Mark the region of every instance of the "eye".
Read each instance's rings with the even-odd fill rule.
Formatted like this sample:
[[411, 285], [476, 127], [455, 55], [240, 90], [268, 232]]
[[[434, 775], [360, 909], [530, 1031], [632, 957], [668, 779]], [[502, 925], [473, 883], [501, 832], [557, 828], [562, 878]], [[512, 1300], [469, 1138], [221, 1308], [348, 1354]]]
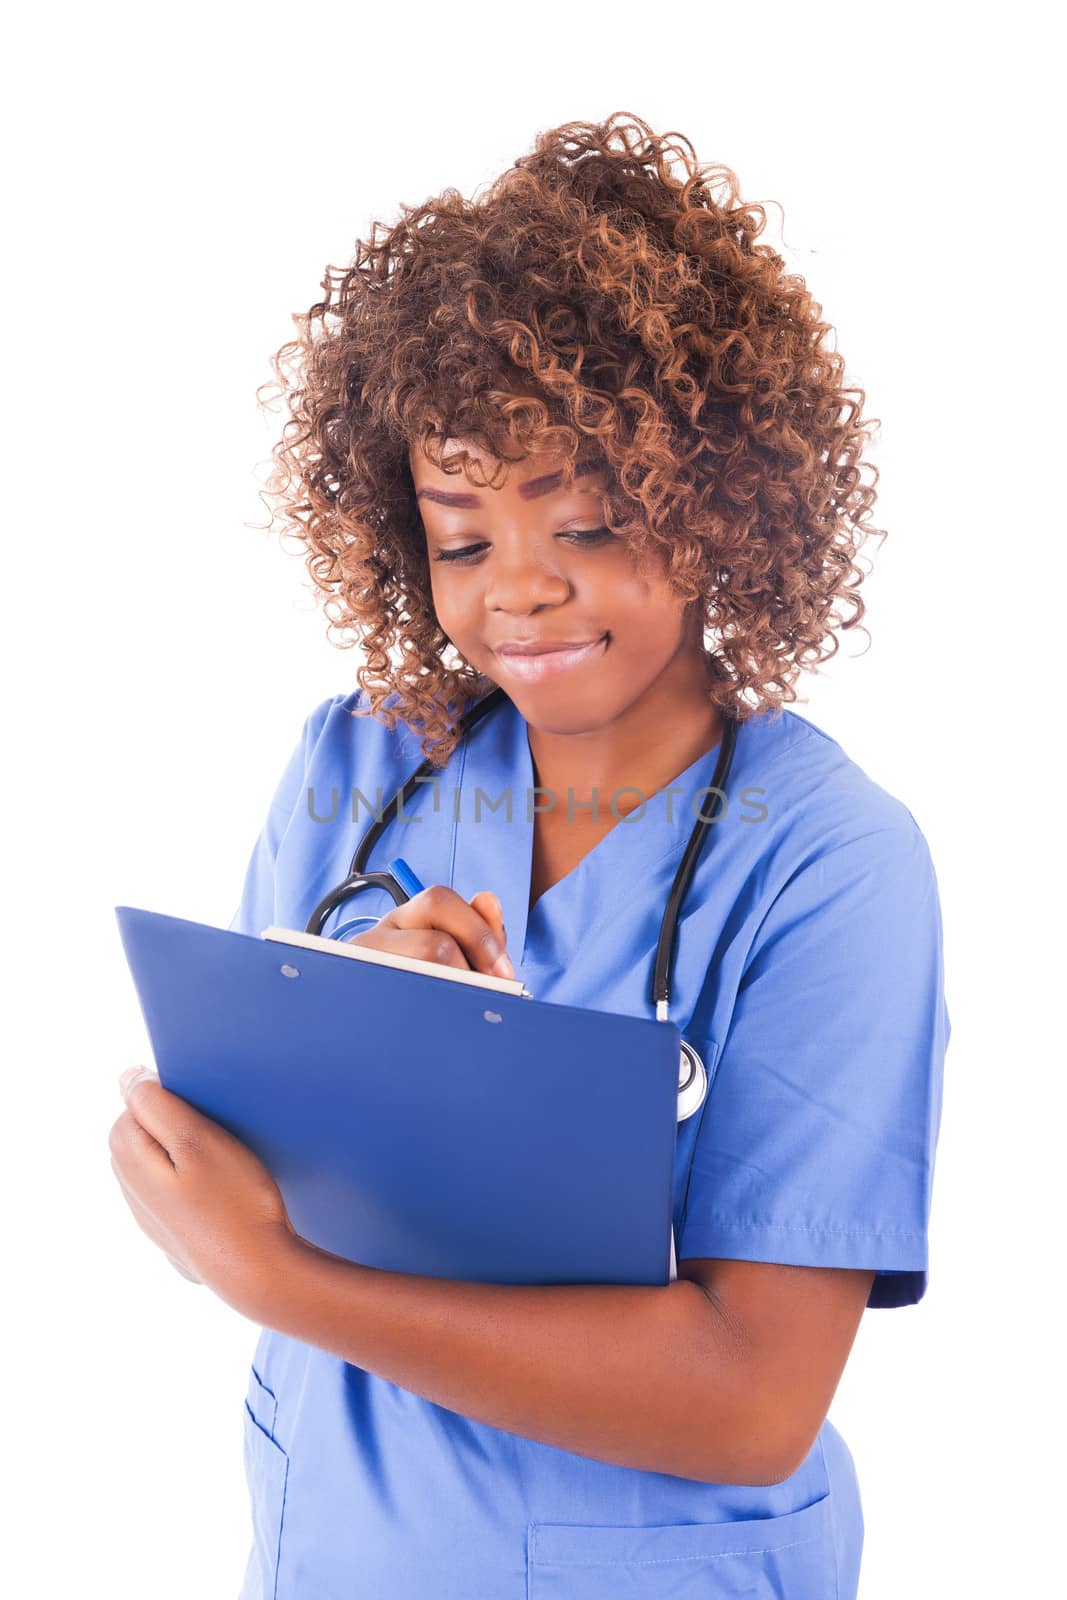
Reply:
[[[561, 533], [558, 537], [575, 541], [581, 545], [601, 544], [616, 537], [609, 528], [602, 528], [592, 530], [572, 530]], [[472, 562], [481, 551], [488, 547], [484, 543], [467, 546], [456, 550], [439, 551], [433, 559], [442, 562]]]

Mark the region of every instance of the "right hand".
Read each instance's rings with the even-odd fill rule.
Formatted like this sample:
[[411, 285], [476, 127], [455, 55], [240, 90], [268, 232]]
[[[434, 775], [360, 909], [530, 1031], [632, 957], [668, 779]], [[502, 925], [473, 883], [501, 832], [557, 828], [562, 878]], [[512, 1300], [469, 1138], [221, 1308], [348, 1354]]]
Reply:
[[417, 959], [507, 978], [515, 978], [514, 968], [506, 952], [506, 939], [499, 899], [489, 891], [477, 893], [469, 903], [445, 885], [430, 885], [403, 905], [393, 907], [374, 927], [346, 941], [355, 945], [405, 955]]

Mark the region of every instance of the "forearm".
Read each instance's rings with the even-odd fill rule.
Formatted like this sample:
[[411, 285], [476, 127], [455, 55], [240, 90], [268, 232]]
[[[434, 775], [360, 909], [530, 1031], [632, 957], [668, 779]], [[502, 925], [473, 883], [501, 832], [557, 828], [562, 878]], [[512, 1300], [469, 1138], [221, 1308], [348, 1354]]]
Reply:
[[608, 1462], [708, 1481], [753, 1483], [764, 1481], [767, 1446], [756, 1434], [751, 1370], [738, 1341], [698, 1284], [680, 1279], [664, 1287], [596, 1285], [523, 1287], [479, 1284], [381, 1271], [344, 1261], [297, 1240], [282, 1271], [273, 1272], [255, 1319], [476, 1421]]

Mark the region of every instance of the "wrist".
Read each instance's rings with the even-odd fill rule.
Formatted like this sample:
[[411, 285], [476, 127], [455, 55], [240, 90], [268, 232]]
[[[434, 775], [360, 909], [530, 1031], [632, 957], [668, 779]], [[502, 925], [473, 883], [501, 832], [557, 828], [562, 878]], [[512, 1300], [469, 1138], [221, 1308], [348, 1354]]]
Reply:
[[315, 1246], [289, 1229], [283, 1229], [273, 1236], [268, 1247], [256, 1253], [248, 1263], [240, 1299], [234, 1302], [238, 1310], [252, 1321], [285, 1333], [300, 1298], [311, 1258], [319, 1254]]

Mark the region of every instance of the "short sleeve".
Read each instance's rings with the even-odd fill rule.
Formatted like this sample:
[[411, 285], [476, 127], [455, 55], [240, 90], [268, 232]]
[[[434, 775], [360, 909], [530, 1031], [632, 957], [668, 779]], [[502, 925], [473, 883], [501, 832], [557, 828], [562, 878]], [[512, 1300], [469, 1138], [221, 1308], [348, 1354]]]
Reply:
[[927, 1289], [931, 1190], [950, 1022], [944, 997], [942, 926], [936, 877], [925, 839], [908, 812], [909, 823], [854, 838], [805, 860], [777, 893], [753, 940], [697, 1131], [677, 1258], [725, 1258], [877, 1270], [867, 1305], [887, 1307], [916, 1303]]
[[275, 864], [282, 837], [301, 801], [312, 754], [331, 709], [346, 698], [342, 695], [326, 699], [308, 716], [271, 799], [266, 819], [255, 842], [246, 870], [240, 903], [229, 925], [229, 930], [257, 936], [274, 921], [274, 880]]

